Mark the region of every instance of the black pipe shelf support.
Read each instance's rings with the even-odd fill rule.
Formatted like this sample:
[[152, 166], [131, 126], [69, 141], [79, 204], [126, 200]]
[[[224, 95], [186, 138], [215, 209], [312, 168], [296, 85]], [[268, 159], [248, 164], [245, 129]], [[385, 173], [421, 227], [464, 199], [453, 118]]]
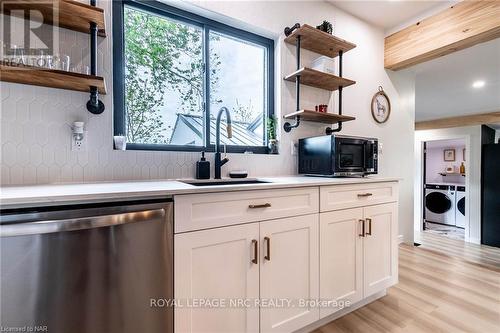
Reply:
[[290, 28], [291, 27], [286, 27], [284, 30], [285, 36], [287, 37], [293, 33], [293, 31], [300, 28], [300, 25], [301, 24], [297, 23], [294, 25]]
[[[296, 69], [298, 70], [300, 69], [301, 37], [299, 34], [296, 39]], [[300, 75], [296, 75], [296, 111], [300, 111]], [[296, 116], [296, 123], [292, 126], [288, 121], [284, 124], [283, 128], [286, 133], [289, 133], [293, 128], [297, 128], [300, 124], [300, 116]], [[286, 27], [285, 30], [285, 35], [288, 36], [296, 29], [300, 28], [300, 24], [296, 23], [292, 28]]]
[[[97, 74], [97, 45], [98, 27], [95, 22], [90, 22], [90, 67], [91, 75], [96, 76]], [[94, 86], [90, 86], [90, 98], [86, 105], [88, 111], [94, 114], [100, 114], [104, 112], [105, 108], [104, 104], [99, 98], [98, 88]], [[96, 6], [96, 0], [91, 0], [90, 3], [91, 6]]]

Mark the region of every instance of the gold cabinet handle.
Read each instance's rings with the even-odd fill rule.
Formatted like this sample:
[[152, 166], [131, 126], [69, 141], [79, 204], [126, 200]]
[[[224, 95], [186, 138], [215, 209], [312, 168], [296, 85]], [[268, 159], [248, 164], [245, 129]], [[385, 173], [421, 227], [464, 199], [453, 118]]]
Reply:
[[363, 237], [365, 237], [365, 223], [364, 223], [365, 221], [361, 219], [358, 221], [361, 223], [361, 227], [362, 229], [361, 234], [358, 234], [358, 236]]
[[254, 258], [250, 261], [254, 264], [258, 264], [258, 241], [254, 239], [252, 240], [252, 244], [254, 248]]
[[356, 195], [359, 197], [369, 197], [373, 195], [372, 193], [361, 193]]
[[372, 235], [372, 219], [370, 218], [366, 218], [366, 220], [368, 223], [368, 232], [367, 230], [366, 235]]
[[270, 261], [270, 238], [268, 237], [264, 237], [264, 241], [266, 242], [266, 255], [264, 257], [265, 260]]
[[271, 203], [267, 203], [263, 204], [255, 204], [257, 205], [252, 204], [248, 206], [251, 209], [263, 208], [267, 208], [271, 207]]

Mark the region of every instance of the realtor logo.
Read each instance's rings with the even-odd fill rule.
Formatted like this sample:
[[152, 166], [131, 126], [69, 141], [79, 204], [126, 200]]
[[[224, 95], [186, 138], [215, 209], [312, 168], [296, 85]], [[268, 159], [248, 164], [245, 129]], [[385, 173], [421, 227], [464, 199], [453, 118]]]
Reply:
[[0, 0], [1, 22], [1, 32], [2, 46], [1, 55], [4, 61], [10, 62], [13, 65], [34, 65], [37, 59], [49, 55], [53, 55], [57, 53], [59, 37], [58, 34], [58, 1], [42, 0], [38, 1], [14, 0]]

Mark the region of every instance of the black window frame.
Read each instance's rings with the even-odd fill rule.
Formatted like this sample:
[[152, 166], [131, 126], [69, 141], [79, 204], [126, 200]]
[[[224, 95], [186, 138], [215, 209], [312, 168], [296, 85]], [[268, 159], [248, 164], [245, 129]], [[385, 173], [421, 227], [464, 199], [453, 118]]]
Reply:
[[[203, 30], [204, 46], [203, 55], [205, 66], [209, 66], [208, 44], [209, 32], [213, 31], [247, 41], [264, 47], [267, 53], [267, 68], [266, 72], [267, 88], [267, 113], [263, 122], [263, 146], [251, 146], [227, 145], [227, 153], [243, 153], [248, 152], [260, 154], [268, 154], [269, 150], [267, 146], [268, 142], [266, 118], [274, 117], [274, 40], [237, 28], [219, 22], [166, 4], [158, 1], [146, 0], [114, 0], [112, 9], [113, 23], [113, 102], [114, 106], [113, 111], [114, 135], [123, 135], [126, 131], [125, 102], [124, 19], [124, 6], [141, 10], [199, 27]], [[210, 143], [210, 106], [210, 98], [208, 87], [210, 80], [210, 71], [206, 69], [204, 79], [204, 98], [205, 110], [203, 110], [205, 125], [204, 146], [160, 144], [127, 143], [127, 150], [179, 151], [190, 152], [198, 152], [202, 151], [215, 152], [215, 145]]]

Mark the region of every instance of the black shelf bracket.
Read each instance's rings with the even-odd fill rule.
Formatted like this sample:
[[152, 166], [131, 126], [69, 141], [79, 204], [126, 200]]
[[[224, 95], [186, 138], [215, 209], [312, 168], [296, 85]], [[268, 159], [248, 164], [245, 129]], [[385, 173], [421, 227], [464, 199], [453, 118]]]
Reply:
[[285, 132], [289, 133], [293, 128], [297, 128], [300, 124], [300, 116], [296, 116], [296, 123], [293, 125], [292, 125], [288, 122], [285, 123], [283, 127]]
[[300, 24], [298, 23], [297, 23], [291, 27], [285, 27], [284, 32], [286, 37], [290, 36], [293, 32], [295, 30], [300, 28]]
[[[96, 23], [92, 22], [90, 24], [90, 71], [93, 76], [97, 75], [97, 40], [98, 28]], [[88, 111], [94, 114], [101, 114], [105, 109], [104, 103], [99, 100], [99, 95], [97, 87], [91, 86], [90, 89], [90, 98], [86, 105]], [[96, 0], [91, 0], [89, 5], [96, 6]]]
[[[296, 39], [296, 69], [298, 70], [300, 69], [301, 37], [299, 34]], [[300, 111], [300, 75], [296, 75], [296, 111]], [[288, 133], [294, 128], [297, 128], [300, 124], [300, 116], [296, 116], [296, 122], [293, 126], [287, 121], [283, 126], [284, 131]], [[299, 29], [301, 24], [297, 23], [291, 28], [285, 28], [285, 33], [286, 35], [288, 30], [288, 35], [295, 29]]]

